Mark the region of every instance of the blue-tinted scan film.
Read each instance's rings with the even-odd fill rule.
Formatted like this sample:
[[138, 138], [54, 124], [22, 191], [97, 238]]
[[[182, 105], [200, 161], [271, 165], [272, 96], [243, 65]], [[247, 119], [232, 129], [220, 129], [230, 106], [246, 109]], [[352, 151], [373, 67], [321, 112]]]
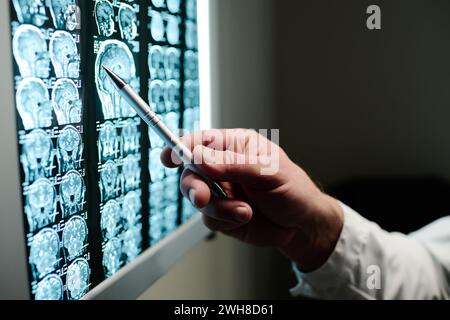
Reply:
[[98, 98], [98, 104], [96, 110], [97, 127], [98, 163], [100, 198], [99, 204], [100, 216], [100, 226], [102, 237], [102, 264], [105, 277], [111, 277], [122, 267], [136, 258], [142, 252], [142, 214], [141, 165], [141, 121], [137, 114], [119, 94], [102, 66], [106, 66], [120, 76], [139, 93], [140, 89], [140, 80], [139, 63], [140, 45], [139, 22], [140, 7], [138, 1], [120, 1], [94, 0], [94, 10], [93, 14], [95, 21], [94, 51], [95, 57], [95, 81]]
[[160, 156], [164, 146], [160, 138], [144, 124], [134, 111], [117, 93], [101, 66], [107, 66], [118, 74], [149, 101], [151, 106], [175, 133], [181, 128], [188, 132], [199, 128], [199, 98], [196, 0], [10, 0], [12, 45], [14, 68], [14, 88], [18, 136], [26, 246], [29, 270], [30, 294], [32, 299], [71, 300], [80, 299], [91, 289], [116, 273], [150, 246], [156, 244], [193, 216], [196, 212], [188, 201], [182, 200], [179, 190], [180, 170], [168, 170], [161, 165]]
[[38, 300], [80, 299], [90, 288], [90, 258], [87, 221], [89, 217], [86, 201], [86, 171], [84, 147], [84, 125], [82, 120], [85, 109], [82, 102], [84, 82], [80, 72], [80, 53], [85, 30], [81, 24], [79, 2], [74, 0], [59, 1], [11, 0], [11, 24], [14, 67], [14, 80], [19, 148], [19, 159], [21, 170], [23, 199], [31, 297]]
[[[148, 25], [150, 42], [148, 46], [148, 66], [150, 74], [148, 85], [148, 99], [152, 107], [171, 130], [181, 134], [180, 128], [192, 131], [198, 127], [199, 112], [198, 103], [198, 66], [196, 16], [196, 1], [164, 0], [150, 0], [147, 9], [149, 21]], [[180, 176], [178, 170], [170, 170], [163, 167], [160, 161], [160, 156], [164, 146], [163, 141], [150, 129], [148, 133], [150, 141], [149, 160], [149, 167], [151, 182], [149, 189], [149, 205], [150, 209], [149, 236], [151, 245], [158, 242], [176, 229], [180, 218], [182, 222], [186, 221], [196, 213], [190, 202], [182, 202], [178, 188]], [[187, 84], [190, 94], [197, 97], [186, 99]]]
[[[189, 133], [194, 132], [200, 129], [200, 102], [199, 79], [198, 54], [197, 16], [197, 0], [186, 0], [185, 38], [186, 48], [183, 54], [184, 64], [184, 100], [183, 127], [185, 133]], [[184, 198], [182, 204], [182, 222], [185, 222], [192, 218], [197, 212], [188, 199]]]

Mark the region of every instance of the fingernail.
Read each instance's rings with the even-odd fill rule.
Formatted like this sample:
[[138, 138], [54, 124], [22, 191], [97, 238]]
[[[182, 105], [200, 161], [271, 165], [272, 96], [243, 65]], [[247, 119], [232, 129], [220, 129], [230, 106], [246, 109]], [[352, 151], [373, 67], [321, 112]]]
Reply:
[[248, 212], [249, 212], [247, 208], [245, 207], [238, 207], [236, 210], [234, 217], [234, 218], [237, 222], [244, 223], [248, 222]]
[[191, 202], [194, 207], [196, 207], [195, 198], [195, 191], [194, 189], [190, 189], [188, 193], [190, 202]]

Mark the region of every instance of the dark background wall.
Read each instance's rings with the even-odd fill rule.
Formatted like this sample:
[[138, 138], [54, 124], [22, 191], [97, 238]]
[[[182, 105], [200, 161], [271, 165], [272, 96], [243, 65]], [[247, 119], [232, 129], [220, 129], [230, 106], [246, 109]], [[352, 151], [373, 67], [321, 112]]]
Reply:
[[[450, 124], [450, 2], [431, 0], [363, 1], [359, 0], [341, 1], [323, 0], [307, 1], [283, 0], [276, 3], [277, 85], [277, 113], [282, 135], [282, 142], [294, 160], [300, 164], [325, 185], [361, 175], [410, 175], [427, 174], [450, 175]], [[366, 8], [371, 4], [378, 4], [382, 11], [382, 31], [369, 31], [366, 27]]]

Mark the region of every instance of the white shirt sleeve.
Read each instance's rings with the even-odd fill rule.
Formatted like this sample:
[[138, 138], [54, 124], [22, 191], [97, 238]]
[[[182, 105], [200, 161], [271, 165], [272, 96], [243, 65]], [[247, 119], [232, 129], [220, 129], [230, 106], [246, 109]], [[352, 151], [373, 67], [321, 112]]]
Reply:
[[294, 270], [298, 280], [298, 285], [291, 290], [291, 294], [322, 299], [450, 299], [450, 217], [441, 219], [422, 229], [409, 235], [397, 233], [390, 233], [383, 230], [376, 224], [367, 220], [348, 207], [341, 203], [345, 214], [344, 226], [339, 240], [333, 253], [325, 264], [316, 271], [309, 273], [302, 273], [294, 264]]

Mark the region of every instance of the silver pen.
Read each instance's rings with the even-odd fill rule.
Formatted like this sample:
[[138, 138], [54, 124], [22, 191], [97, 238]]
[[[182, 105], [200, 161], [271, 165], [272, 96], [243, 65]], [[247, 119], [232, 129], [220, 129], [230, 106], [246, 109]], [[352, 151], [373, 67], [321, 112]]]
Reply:
[[203, 179], [208, 185], [213, 194], [220, 199], [228, 199], [228, 195], [221, 185], [215, 181], [201, 174], [194, 164], [193, 157], [191, 150], [185, 146], [175, 134], [173, 134], [146, 102], [124, 81], [116, 74], [107, 67], [103, 66], [104, 69], [112, 81], [114, 85], [120, 94], [145, 122], [149, 125], [150, 129], [155, 131], [158, 135], [173, 151], [177, 152], [177, 154], [186, 166]]

